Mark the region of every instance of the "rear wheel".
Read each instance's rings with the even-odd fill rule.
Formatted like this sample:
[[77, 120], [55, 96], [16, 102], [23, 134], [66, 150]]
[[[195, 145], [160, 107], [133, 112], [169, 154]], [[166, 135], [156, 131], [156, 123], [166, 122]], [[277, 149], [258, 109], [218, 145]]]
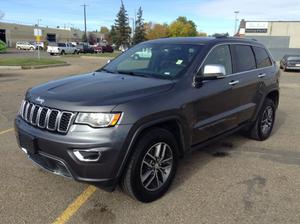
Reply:
[[65, 51], [63, 49], [61, 52], [61, 55], [64, 55], [65, 53]]
[[143, 202], [150, 202], [156, 200], [166, 193], [175, 175], [177, 166], [177, 156], [178, 148], [176, 140], [170, 132], [164, 129], [159, 128], [155, 128], [142, 135], [138, 142], [134, 148], [134, 153], [132, 156], [125, 174], [121, 182], [121, 186], [124, 191], [132, 197]]
[[257, 119], [250, 129], [248, 133], [248, 135], [252, 138], [256, 140], [262, 141], [267, 139], [270, 135], [272, 131], [274, 125], [275, 119], [276, 108], [274, 103], [271, 99], [267, 98], [264, 103], [258, 115]]

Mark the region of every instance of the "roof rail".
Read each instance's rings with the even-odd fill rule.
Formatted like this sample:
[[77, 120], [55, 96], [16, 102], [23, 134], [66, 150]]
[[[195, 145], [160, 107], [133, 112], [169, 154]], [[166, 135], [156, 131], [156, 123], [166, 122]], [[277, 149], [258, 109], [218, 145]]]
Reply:
[[225, 34], [219, 34], [214, 36], [216, 37], [214, 38], [227, 38], [229, 36]]

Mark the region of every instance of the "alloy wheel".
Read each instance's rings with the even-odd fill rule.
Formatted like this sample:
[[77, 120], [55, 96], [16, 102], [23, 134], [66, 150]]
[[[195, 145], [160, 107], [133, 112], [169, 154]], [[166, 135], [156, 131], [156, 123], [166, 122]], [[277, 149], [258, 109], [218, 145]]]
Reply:
[[144, 188], [150, 191], [155, 191], [159, 189], [164, 185], [171, 173], [173, 166], [173, 153], [169, 145], [163, 142], [159, 142], [149, 148], [144, 157], [141, 164], [140, 171], [140, 179], [142, 184]]
[[270, 131], [272, 128], [273, 123], [274, 119], [274, 112], [272, 107], [271, 106], [267, 106], [269, 107], [266, 107], [263, 113], [262, 119], [261, 122], [261, 130], [262, 134], [267, 135]]

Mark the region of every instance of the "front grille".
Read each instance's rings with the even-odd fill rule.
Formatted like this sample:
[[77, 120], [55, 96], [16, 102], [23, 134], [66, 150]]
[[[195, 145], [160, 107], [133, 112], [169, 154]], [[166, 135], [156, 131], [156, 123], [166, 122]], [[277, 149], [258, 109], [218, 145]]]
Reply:
[[23, 101], [21, 106], [20, 113], [21, 117], [28, 123], [32, 125], [42, 129], [46, 129], [50, 131], [62, 133], [67, 133], [68, 130], [71, 124], [72, 120], [74, 116], [74, 113], [70, 112], [53, 109], [36, 105], [27, 101]]

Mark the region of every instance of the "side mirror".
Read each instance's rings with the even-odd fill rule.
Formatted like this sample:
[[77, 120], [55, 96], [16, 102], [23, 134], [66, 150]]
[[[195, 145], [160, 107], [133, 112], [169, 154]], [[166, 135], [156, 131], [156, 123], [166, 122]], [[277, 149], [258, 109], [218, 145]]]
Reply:
[[208, 80], [224, 78], [226, 74], [226, 71], [224, 66], [222, 65], [216, 64], [213, 64], [209, 65], [205, 65], [204, 67], [202, 76], [203, 80]]
[[202, 85], [203, 84], [203, 80], [209, 80], [220, 79], [225, 77], [226, 73], [225, 67], [222, 65], [214, 64], [216, 65], [211, 64], [213, 65], [205, 65], [202, 73], [195, 76], [194, 75], [193, 82], [193, 86], [196, 88], [200, 88]]

